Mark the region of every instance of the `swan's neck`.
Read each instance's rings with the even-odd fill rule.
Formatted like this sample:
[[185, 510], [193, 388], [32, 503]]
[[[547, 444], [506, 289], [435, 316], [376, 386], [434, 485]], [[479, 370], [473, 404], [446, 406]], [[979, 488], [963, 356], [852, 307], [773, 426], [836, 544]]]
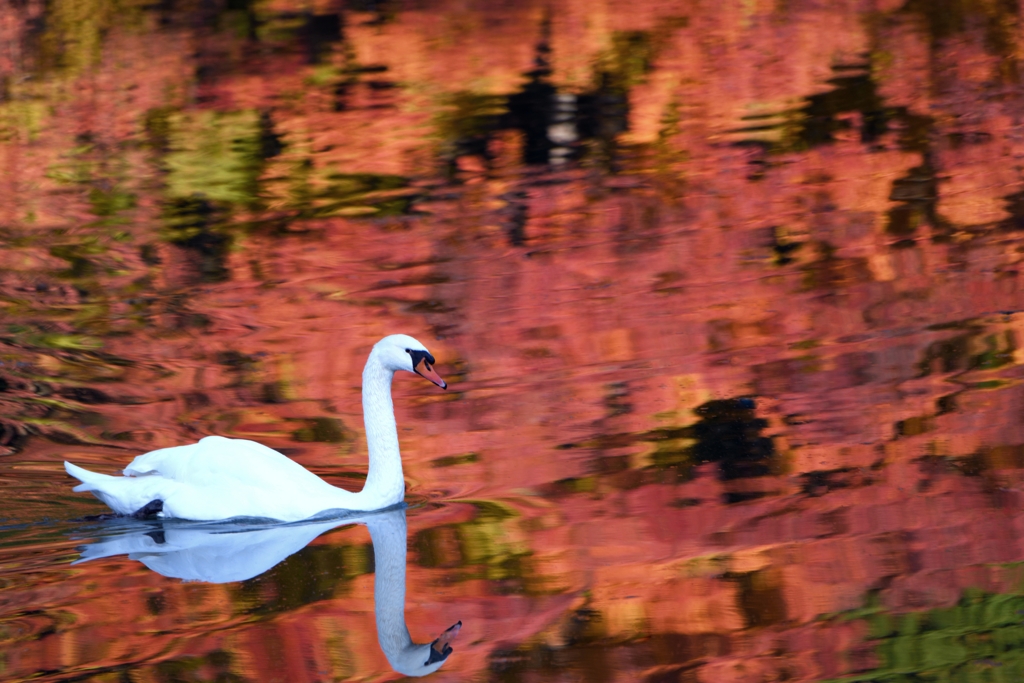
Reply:
[[370, 518], [367, 522], [373, 546], [375, 571], [374, 584], [375, 613], [379, 644], [393, 667], [397, 668], [405, 663], [408, 648], [413, 645], [405, 620], [406, 566], [406, 528], [405, 509], [387, 513], [376, 518]]
[[368, 504], [364, 509], [380, 509], [404, 501], [405, 486], [399, 444], [391, 394], [391, 388], [394, 372], [383, 365], [375, 352], [371, 352], [363, 372], [362, 399], [366, 437], [369, 457], [369, 471], [363, 490], [358, 494]]

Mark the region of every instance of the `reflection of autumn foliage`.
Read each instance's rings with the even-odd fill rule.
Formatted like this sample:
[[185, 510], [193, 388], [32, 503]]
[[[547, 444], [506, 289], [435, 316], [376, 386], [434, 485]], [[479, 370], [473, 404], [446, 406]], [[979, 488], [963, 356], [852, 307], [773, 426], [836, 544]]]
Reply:
[[[1003, 564], [1020, 561], [1022, 444], [1019, 136], [1015, 12], [1008, 3], [874, 3], [871, 13], [816, 3], [563, 3], [436, 3], [427, 11], [366, 2], [340, 19], [323, 3], [301, 15], [290, 2], [209, 4], [193, 11], [53, 2], [1, 4], [0, 123], [0, 209], [1, 466], [21, 521], [97, 509], [66, 495], [56, 464], [66, 454], [112, 472], [134, 453], [215, 433], [263, 440], [337, 483], [357, 487], [364, 466], [357, 378], [371, 343], [394, 330], [422, 336], [453, 384], [446, 395], [399, 377], [396, 400], [411, 501], [452, 498], [472, 503], [411, 517], [410, 624], [421, 637], [463, 618], [465, 633], [438, 678], [483, 675], [510, 681], [583, 670], [589, 680], [816, 680], [885, 665], [864, 622], [817, 618], [862, 607], [869, 591], [883, 610], [951, 609], [965, 587], [1011, 592], [1018, 579]], [[322, 541], [356, 569], [304, 594], [301, 563], [242, 589], [171, 583], [126, 562], [36, 568], [29, 583], [0, 588], [8, 615], [3, 676], [107, 674], [142, 665], [154, 680], [226, 675], [295, 681], [385, 675], [373, 629], [370, 578], [351, 531]], [[558, 169], [523, 166], [564, 146]], [[731, 440], [742, 457], [709, 455], [708, 444]], [[275, 615], [246, 611], [253, 604], [283, 604]]]

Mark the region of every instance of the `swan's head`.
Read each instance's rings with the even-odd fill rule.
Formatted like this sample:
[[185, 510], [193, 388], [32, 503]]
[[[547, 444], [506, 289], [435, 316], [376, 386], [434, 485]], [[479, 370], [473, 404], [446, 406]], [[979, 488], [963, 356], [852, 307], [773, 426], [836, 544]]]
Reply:
[[443, 389], [447, 389], [447, 384], [434, 370], [435, 359], [421, 342], [410, 336], [401, 334], [395, 334], [382, 338], [374, 347], [374, 352], [386, 368], [393, 371], [401, 370], [418, 374], [424, 377]]

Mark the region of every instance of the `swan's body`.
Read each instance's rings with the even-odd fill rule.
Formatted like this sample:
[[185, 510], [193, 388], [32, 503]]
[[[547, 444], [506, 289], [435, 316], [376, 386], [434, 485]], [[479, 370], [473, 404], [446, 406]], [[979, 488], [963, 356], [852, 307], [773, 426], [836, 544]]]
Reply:
[[91, 492], [118, 514], [127, 515], [153, 511], [160, 516], [196, 520], [222, 520], [237, 517], [257, 517], [285, 521], [301, 521], [332, 510], [370, 511], [390, 507], [404, 500], [404, 479], [390, 388], [395, 371], [402, 370], [418, 373], [446, 389], [446, 384], [432, 369], [434, 359], [420, 342], [406, 335], [391, 335], [376, 343], [363, 370], [363, 408], [370, 467], [363, 490], [356, 494], [333, 486], [278, 452], [252, 441], [211, 436], [190, 445], [161, 449], [136, 457], [120, 477], [99, 474], [65, 462], [66, 472], [83, 482], [73, 490]]

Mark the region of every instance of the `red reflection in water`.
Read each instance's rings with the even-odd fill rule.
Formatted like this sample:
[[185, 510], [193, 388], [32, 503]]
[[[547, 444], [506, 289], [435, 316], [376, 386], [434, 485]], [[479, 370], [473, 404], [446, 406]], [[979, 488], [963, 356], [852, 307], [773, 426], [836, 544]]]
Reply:
[[[142, 9], [83, 17], [31, 2], [5, 8], [0, 119], [0, 205], [0, 303], [4, 310], [0, 403], [2, 517], [20, 523], [98, 513], [98, 505], [69, 493], [61, 459], [113, 472], [138, 452], [217, 434], [262, 440], [339, 484], [356, 488], [365, 469], [357, 378], [371, 344], [386, 333], [405, 332], [427, 341], [451, 390], [442, 396], [399, 380], [395, 395], [411, 503], [427, 504], [410, 512], [409, 627], [420, 639], [461, 618], [466, 629], [437, 679], [552, 680], [817, 680], [886, 666], [867, 621], [822, 618], [868, 605], [894, 614], [953, 606], [967, 588], [1006, 594], [1020, 589], [1022, 434], [1019, 128], [1015, 8], [977, 8], [941, 21], [913, 3], [678, 6], [674, 3], [477, 7], [443, 3], [426, 11], [383, 4], [372, 11], [296, 10], [286, 2], [202, 10]], [[59, 524], [1, 532], [4, 677], [212, 678], [222, 674], [293, 681], [391, 676], [373, 635], [371, 575], [360, 530], [333, 532], [314, 544], [338, 550], [324, 592], [303, 592], [302, 570], [245, 589], [171, 582], [125, 559], [68, 568], [76, 543]]]

